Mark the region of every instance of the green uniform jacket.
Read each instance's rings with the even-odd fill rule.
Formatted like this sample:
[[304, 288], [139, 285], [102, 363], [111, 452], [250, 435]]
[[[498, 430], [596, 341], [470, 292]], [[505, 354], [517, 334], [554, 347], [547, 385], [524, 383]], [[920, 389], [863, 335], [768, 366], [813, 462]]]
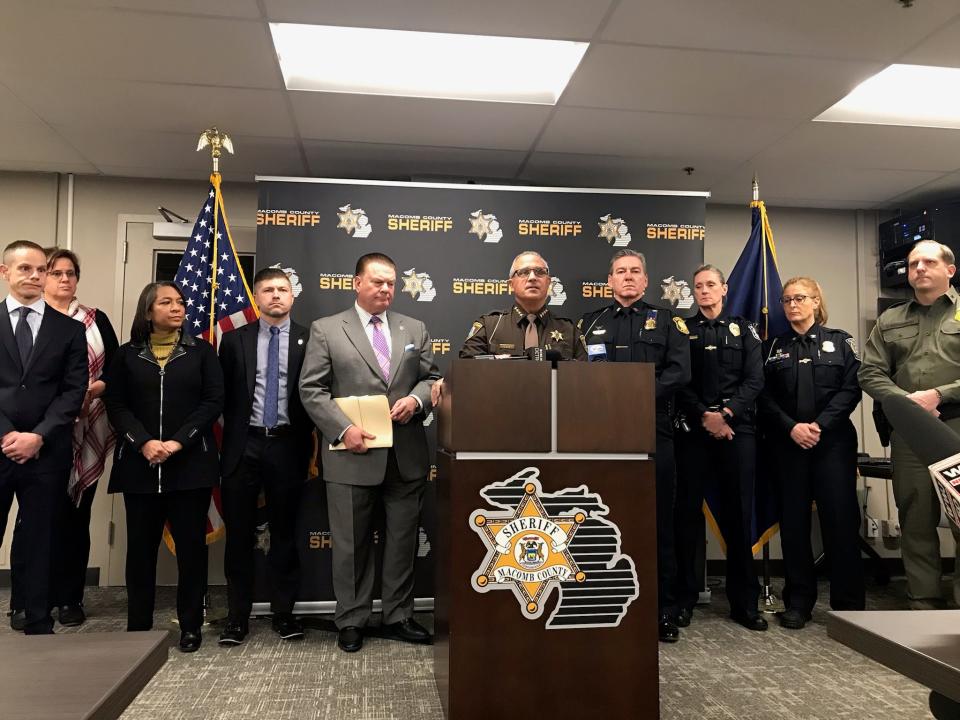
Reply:
[[[481, 316], [473, 325], [459, 353], [460, 358], [470, 358], [485, 354], [523, 355], [526, 320], [526, 313], [515, 304], [507, 311], [497, 311]], [[573, 321], [567, 318], [553, 316], [546, 306], [537, 313], [539, 346], [547, 350], [560, 351], [563, 360], [586, 359], [585, 351], [577, 340], [577, 335]]]
[[[914, 299], [889, 307], [878, 319], [864, 349], [862, 363], [858, 377], [862, 389], [878, 402], [883, 402], [885, 396], [892, 394], [905, 395], [918, 390], [938, 389], [942, 396], [941, 413], [949, 417], [960, 414], [960, 295], [953, 286], [930, 306], [923, 306]], [[950, 406], [955, 404], [957, 412], [952, 414]]]

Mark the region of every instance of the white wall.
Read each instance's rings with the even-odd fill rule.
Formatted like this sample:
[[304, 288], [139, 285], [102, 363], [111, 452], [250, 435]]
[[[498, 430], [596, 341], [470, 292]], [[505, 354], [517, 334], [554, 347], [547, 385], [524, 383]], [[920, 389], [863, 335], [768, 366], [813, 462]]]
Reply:
[[[876, 213], [868, 212], [768, 208], [783, 277], [802, 274], [816, 277], [823, 287], [830, 311], [830, 325], [850, 331], [861, 346], [874, 316], [878, 289], [876, 267]], [[201, 203], [207, 184], [203, 179], [193, 182], [79, 176], [75, 178], [73, 247], [83, 262], [79, 296], [87, 304], [104, 308], [113, 319], [118, 302], [115, 291], [119, 261], [117, 248], [118, 216], [122, 214], [154, 214], [160, 204], [192, 220]], [[16, 239], [31, 239], [43, 245], [66, 245], [66, 178], [50, 174], [0, 173], [0, 244]], [[709, 205], [707, 210], [706, 261], [730, 271], [749, 235], [750, 210], [744, 206]], [[110, 506], [104, 482], [100, 484], [93, 512], [91, 566], [105, 567]], [[252, 223], [256, 207], [256, 188], [251, 184], [223, 184], [227, 208], [234, 223]], [[895, 511], [886, 483], [874, 483], [869, 495], [870, 513], [879, 518], [888, 517], [888, 506]], [[882, 454], [868, 415], [865, 423], [861, 413], [856, 419], [863, 447], [873, 455]], [[0, 567], [8, 567], [9, 529], [0, 552]], [[718, 555], [716, 543], [711, 543], [710, 558]], [[775, 557], [780, 553], [776, 542], [773, 547]], [[896, 554], [895, 547], [885, 552]]]

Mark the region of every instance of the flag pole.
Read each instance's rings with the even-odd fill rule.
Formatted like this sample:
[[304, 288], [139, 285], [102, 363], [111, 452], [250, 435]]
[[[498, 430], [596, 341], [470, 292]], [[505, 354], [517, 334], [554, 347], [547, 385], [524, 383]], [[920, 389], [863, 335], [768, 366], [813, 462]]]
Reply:
[[[769, 336], [769, 309], [766, 305], [768, 297], [768, 281], [766, 269], [767, 241], [767, 223], [765, 215], [765, 208], [759, 199], [759, 187], [756, 175], [755, 174], [752, 183], [752, 205], [758, 207], [760, 213], [761, 231], [763, 287], [763, 303], [761, 307], [764, 322], [763, 335], [765, 341]], [[769, 540], [762, 545], [762, 572], [763, 580], [760, 597], [760, 608], [762, 612], [770, 614], [783, 611], [785, 607], [783, 603], [773, 590], [771, 578]]]

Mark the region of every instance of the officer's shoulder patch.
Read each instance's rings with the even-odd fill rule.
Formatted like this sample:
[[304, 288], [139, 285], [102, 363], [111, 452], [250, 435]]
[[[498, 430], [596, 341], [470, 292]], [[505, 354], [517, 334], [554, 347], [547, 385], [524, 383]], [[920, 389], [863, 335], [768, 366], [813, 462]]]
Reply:
[[483, 323], [480, 321], [475, 321], [472, 325], [467, 337], [468, 340], [475, 335], [483, 326]]
[[685, 335], [689, 335], [689, 331], [685, 322], [683, 318], [678, 316], [673, 316], [672, 319], [678, 331]]
[[856, 342], [853, 336], [845, 338], [845, 341], [849, 346], [855, 358], [859, 361], [862, 360], [857, 349]]
[[583, 318], [580, 318], [577, 323], [576, 327], [578, 331], [582, 330]]
[[751, 334], [757, 341], [761, 341], [756, 325], [751, 322], [747, 322], [747, 326]]

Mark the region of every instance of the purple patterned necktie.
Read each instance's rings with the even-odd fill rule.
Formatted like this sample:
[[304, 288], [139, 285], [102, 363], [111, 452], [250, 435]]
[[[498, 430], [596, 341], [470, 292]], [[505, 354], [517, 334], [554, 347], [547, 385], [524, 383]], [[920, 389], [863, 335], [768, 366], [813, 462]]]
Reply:
[[372, 345], [383, 375], [385, 380], [389, 382], [390, 376], [390, 351], [384, 334], [381, 329], [382, 319], [378, 316], [372, 315], [369, 322], [373, 325], [372, 341]]

